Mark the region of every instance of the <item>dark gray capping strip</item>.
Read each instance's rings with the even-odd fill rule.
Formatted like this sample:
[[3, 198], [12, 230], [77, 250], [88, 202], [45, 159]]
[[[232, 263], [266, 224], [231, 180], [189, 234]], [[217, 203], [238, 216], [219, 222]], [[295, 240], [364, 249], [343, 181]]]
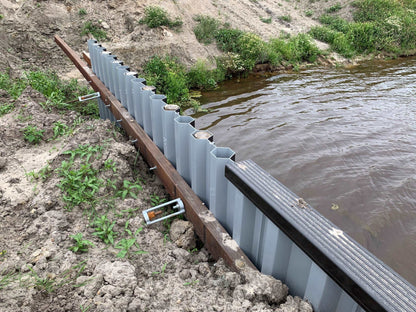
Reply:
[[275, 224], [325, 272], [363, 308], [367, 311], [377, 311], [412, 312], [416, 311], [416, 289], [399, 275], [351, 238], [309, 205], [301, 202], [297, 196], [251, 160], [226, 164], [225, 177], [232, 183], [259, 209]]

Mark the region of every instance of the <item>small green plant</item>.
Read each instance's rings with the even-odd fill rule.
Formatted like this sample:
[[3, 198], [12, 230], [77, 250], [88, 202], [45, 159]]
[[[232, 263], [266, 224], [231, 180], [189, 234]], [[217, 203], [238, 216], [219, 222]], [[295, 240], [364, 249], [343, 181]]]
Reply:
[[45, 130], [38, 129], [37, 127], [32, 125], [28, 125], [28, 126], [24, 128], [23, 132], [24, 138], [25, 140], [32, 144], [38, 144], [43, 138], [43, 134]]
[[54, 135], [53, 135], [52, 139], [55, 139], [61, 136], [67, 135], [70, 131], [70, 128], [65, 124], [59, 121], [58, 121], [53, 124], [53, 131]]
[[26, 176], [31, 178], [31, 180], [35, 180], [40, 179], [45, 180], [51, 175], [52, 171], [51, 166], [50, 168], [49, 162], [47, 165], [42, 168], [37, 172], [33, 171], [26, 173]]
[[216, 19], [209, 16], [199, 15], [193, 19], [199, 23], [193, 29], [196, 37], [198, 41], [205, 44], [209, 44], [213, 42], [215, 38], [215, 34], [219, 28], [220, 24], [220, 22]]
[[328, 13], [333, 13], [338, 11], [342, 9], [342, 7], [340, 3], [338, 3], [330, 7], [325, 11]]
[[80, 305], [80, 311], [82, 312], [86, 312], [90, 309], [91, 305], [89, 305], [85, 307], [82, 305]]
[[140, 191], [143, 189], [141, 185], [137, 182], [134, 183], [127, 180], [124, 180], [122, 189], [118, 190], [115, 195], [118, 197], [119, 197], [124, 200], [127, 196], [137, 199], [137, 195], [135, 191]]
[[191, 286], [196, 284], [199, 283], [199, 280], [195, 280], [193, 281], [184, 283], [183, 285], [186, 286]]
[[289, 15], [282, 15], [284, 16], [280, 16], [279, 19], [279, 20], [290, 23], [292, 20], [291, 16]]
[[4, 17], [4, 15], [2, 14], [0, 14], [0, 22]]
[[152, 272], [152, 275], [157, 275], [161, 274], [159, 275], [163, 276], [167, 266], [167, 263], [165, 263], [162, 267], [160, 271], [156, 271]]
[[99, 145], [91, 145], [88, 144], [84, 145], [79, 145], [76, 149], [63, 152], [63, 154], [68, 155], [70, 155], [70, 162], [74, 161], [76, 157], [78, 157], [88, 163], [92, 156], [95, 155], [95, 156], [98, 160], [102, 155], [103, 146]]
[[114, 171], [112, 172], [115, 173], [116, 173], [117, 170], [115, 161], [111, 159], [107, 159], [104, 163], [104, 165], [105, 169], [110, 170]]
[[145, 24], [149, 27], [152, 28], [156, 28], [162, 26], [166, 26], [170, 28], [178, 28], [182, 26], [183, 22], [178, 18], [177, 18], [173, 20], [169, 17], [167, 12], [162, 8], [157, 6], [149, 6], [145, 8], [145, 16], [138, 22], [141, 24]]
[[113, 228], [116, 222], [116, 221], [111, 222], [108, 218], [107, 215], [103, 215], [100, 217], [96, 217], [92, 225], [94, 226], [95, 232], [92, 234], [100, 238], [104, 243], [109, 244], [114, 244], [114, 239], [118, 234], [113, 231]]
[[308, 10], [304, 12], [306, 17], [310, 17], [313, 16], [314, 12], [312, 10]]
[[10, 112], [14, 109], [14, 104], [12, 103], [7, 103], [1, 104], [0, 102], [0, 117]]
[[260, 17], [260, 19], [263, 23], [270, 24], [272, 23], [272, 18], [270, 17], [268, 18]]
[[121, 250], [115, 255], [120, 258], [129, 257], [131, 253], [130, 249], [134, 246], [140, 250], [133, 252], [135, 254], [146, 254], [147, 252], [140, 249], [137, 243], [136, 244], [136, 240], [135, 236], [130, 238], [124, 238], [117, 243], [114, 247]]
[[151, 194], [153, 195], [150, 195], [150, 198], [151, 206], [157, 206], [165, 202], [166, 202], [166, 198], [162, 198], [155, 194]]
[[107, 40], [107, 35], [106, 31], [102, 29], [101, 25], [98, 24], [91, 21], [86, 21], [82, 27], [81, 31], [81, 35], [86, 35], [90, 34], [96, 39], [100, 41]]
[[85, 8], [81, 8], [78, 10], [78, 14], [81, 18], [82, 17], [88, 14], [87, 13], [87, 12]]
[[94, 245], [91, 241], [82, 239], [84, 238], [82, 233], [76, 233], [78, 234], [70, 235], [70, 237], [75, 241], [75, 245], [71, 246], [69, 249], [74, 252], [87, 252], [89, 247], [89, 246], [94, 247]]

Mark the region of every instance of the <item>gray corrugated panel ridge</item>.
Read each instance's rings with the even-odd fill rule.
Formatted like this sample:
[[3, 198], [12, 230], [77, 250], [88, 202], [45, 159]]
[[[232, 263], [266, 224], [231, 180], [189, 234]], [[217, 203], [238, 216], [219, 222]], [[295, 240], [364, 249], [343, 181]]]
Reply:
[[369, 311], [416, 311], [416, 289], [395, 272], [356, 242], [309, 205], [299, 205], [299, 197], [297, 196], [251, 160], [241, 162], [228, 164], [226, 168], [226, 176], [241, 191], [261, 210], [317, 264], [364, 308]]

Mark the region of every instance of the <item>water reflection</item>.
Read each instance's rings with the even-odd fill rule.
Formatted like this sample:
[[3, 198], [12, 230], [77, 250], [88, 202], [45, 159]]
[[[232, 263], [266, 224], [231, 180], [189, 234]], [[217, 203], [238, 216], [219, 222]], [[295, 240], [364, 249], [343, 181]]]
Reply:
[[[383, 62], [374, 62], [351, 68], [330, 69], [316, 68], [293, 74], [281, 74], [266, 80], [250, 79], [227, 83], [217, 91], [206, 93], [202, 99], [211, 113], [194, 116], [198, 128], [212, 130], [217, 146], [228, 146], [236, 151], [238, 159], [252, 159], [300, 196], [304, 198], [314, 207], [411, 282], [416, 285], [416, 270], [413, 265], [416, 258], [416, 108], [414, 101], [416, 86], [416, 58]], [[338, 205], [339, 209], [331, 210], [332, 203]]]

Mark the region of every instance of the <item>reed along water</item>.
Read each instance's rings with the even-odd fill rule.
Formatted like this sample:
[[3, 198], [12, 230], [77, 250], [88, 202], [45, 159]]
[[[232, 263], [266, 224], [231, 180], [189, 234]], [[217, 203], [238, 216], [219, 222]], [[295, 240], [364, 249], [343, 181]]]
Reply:
[[348, 68], [315, 68], [293, 73], [280, 74], [267, 79], [250, 78], [226, 82], [217, 90], [204, 93], [201, 102], [210, 112], [194, 114], [197, 129], [208, 129], [213, 132], [216, 145], [231, 147], [237, 154], [237, 160], [252, 159], [307, 202], [410, 282], [416, 286], [416, 57], [389, 61], [375, 61]]

